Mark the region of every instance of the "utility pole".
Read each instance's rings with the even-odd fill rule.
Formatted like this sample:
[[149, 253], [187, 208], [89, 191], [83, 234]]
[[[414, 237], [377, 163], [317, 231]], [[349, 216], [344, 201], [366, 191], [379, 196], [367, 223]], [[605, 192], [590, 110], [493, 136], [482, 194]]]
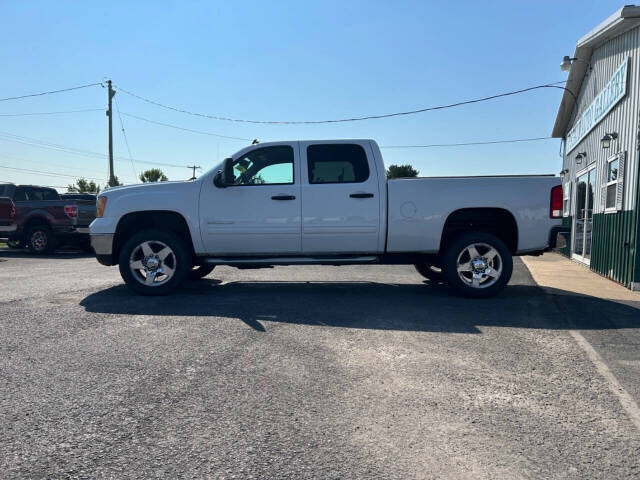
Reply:
[[108, 182], [109, 186], [113, 187], [116, 183], [114, 173], [113, 150], [112, 120], [112, 99], [116, 92], [113, 89], [111, 80], [107, 80], [108, 96], [108, 109], [106, 113], [108, 120], [108, 139], [109, 161], [109, 177]]
[[187, 168], [191, 168], [193, 172], [192, 174], [192, 178], [190, 178], [191, 181], [196, 180], [196, 178], [195, 173], [196, 169], [200, 169], [202, 167], [198, 166], [195, 166], [195, 165], [193, 166], [187, 166]]

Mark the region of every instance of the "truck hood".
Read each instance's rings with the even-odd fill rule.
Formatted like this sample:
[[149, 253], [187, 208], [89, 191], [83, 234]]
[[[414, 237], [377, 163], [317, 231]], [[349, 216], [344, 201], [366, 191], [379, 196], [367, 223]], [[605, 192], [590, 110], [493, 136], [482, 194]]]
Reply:
[[144, 190], [149, 192], [160, 193], [164, 191], [171, 192], [181, 191], [180, 190], [193, 188], [200, 181], [197, 180], [193, 181], [176, 181], [154, 182], [129, 185], [113, 187], [106, 189], [100, 193], [100, 197], [104, 196], [109, 197], [116, 197], [133, 193], [139, 193]]

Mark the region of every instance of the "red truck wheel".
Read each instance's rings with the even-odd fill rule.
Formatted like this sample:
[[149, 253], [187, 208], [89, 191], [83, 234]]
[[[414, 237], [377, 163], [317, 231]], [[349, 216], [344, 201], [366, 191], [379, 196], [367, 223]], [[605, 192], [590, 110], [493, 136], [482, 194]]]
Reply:
[[56, 247], [56, 239], [53, 233], [49, 227], [45, 225], [38, 225], [30, 229], [27, 235], [27, 245], [30, 251], [36, 254], [49, 254], [54, 252]]

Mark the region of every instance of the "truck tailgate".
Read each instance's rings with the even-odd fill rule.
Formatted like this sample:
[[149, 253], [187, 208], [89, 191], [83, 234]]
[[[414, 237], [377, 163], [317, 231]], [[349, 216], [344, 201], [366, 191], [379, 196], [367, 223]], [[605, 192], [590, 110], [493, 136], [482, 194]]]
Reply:
[[96, 202], [89, 200], [73, 200], [72, 202], [77, 205], [78, 209], [78, 215], [77, 219], [76, 226], [81, 227], [86, 227], [95, 219], [96, 215]]

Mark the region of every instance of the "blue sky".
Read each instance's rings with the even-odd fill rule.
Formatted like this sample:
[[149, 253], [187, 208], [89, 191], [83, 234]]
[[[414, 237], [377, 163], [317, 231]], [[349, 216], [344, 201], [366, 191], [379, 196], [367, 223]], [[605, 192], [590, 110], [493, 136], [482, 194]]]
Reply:
[[[3, 2], [0, 8], [3, 27], [0, 31], [0, 98], [97, 82], [110, 77], [116, 85], [149, 98], [189, 110], [239, 118], [274, 120], [309, 120], [386, 113], [450, 103], [565, 79], [558, 66], [563, 55], [571, 55], [579, 38], [626, 2], [596, 1], [475, 2], [309, 1], [240, 2]], [[264, 141], [288, 139], [344, 138], [375, 138], [381, 146], [481, 141], [550, 136], [562, 90], [544, 89], [520, 95], [452, 109], [396, 118], [330, 125], [250, 125], [193, 117], [149, 105], [121, 92], [116, 94], [120, 111], [192, 129]], [[0, 166], [54, 172], [57, 177], [0, 168], [0, 181], [64, 186], [79, 175], [106, 181], [107, 161], [17, 142], [15, 136], [107, 154], [107, 120], [103, 110], [70, 114], [14, 117], [0, 115]], [[418, 149], [383, 149], [385, 163], [411, 163], [424, 175], [556, 173], [560, 170], [559, 141], [555, 140], [505, 145]], [[200, 165], [207, 169], [248, 142], [199, 135], [155, 125], [125, 116], [123, 120], [133, 159], [151, 162]], [[100, 86], [24, 100], [0, 102], [0, 114], [106, 108], [106, 91]], [[129, 184], [148, 164], [130, 162], [117, 115], [113, 116], [115, 133], [116, 175]], [[161, 166], [172, 180], [189, 178], [189, 169]]]

